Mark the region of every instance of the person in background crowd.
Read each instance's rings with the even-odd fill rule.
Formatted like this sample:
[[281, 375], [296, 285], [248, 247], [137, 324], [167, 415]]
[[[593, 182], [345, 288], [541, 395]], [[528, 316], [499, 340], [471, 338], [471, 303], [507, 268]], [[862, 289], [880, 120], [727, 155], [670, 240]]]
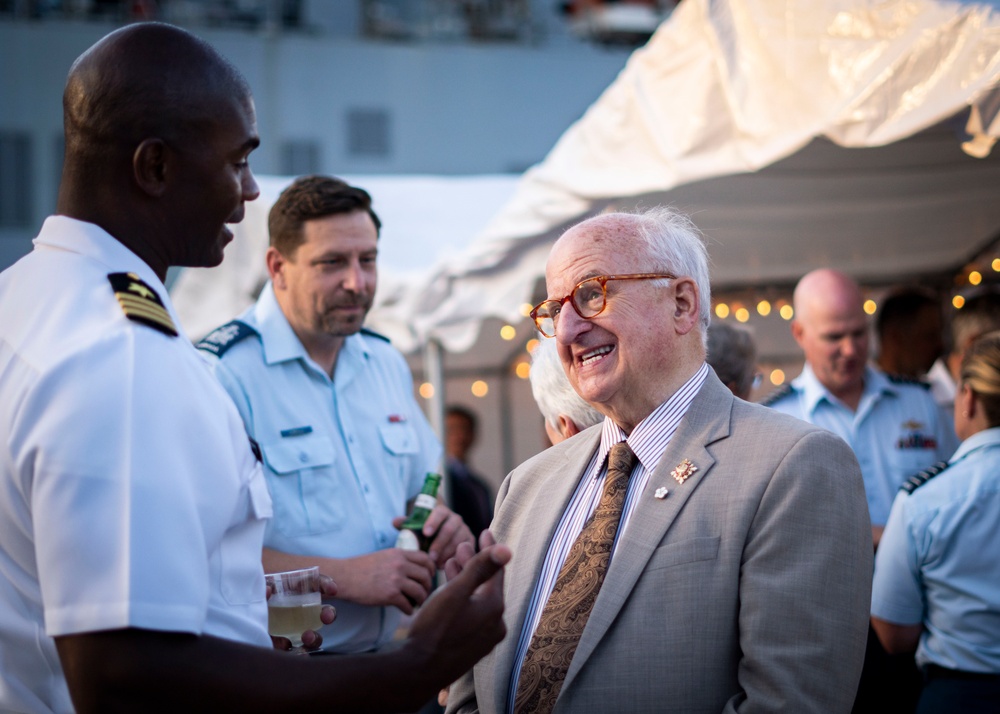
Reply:
[[[850, 445], [860, 463], [871, 521], [873, 546], [877, 548], [895, 493], [906, 478], [952, 453], [956, 439], [927, 390], [928, 385], [886, 375], [867, 363], [869, 342], [868, 322], [860, 289], [851, 278], [835, 270], [819, 269], [806, 274], [795, 287], [792, 335], [805, 354], [805, 365], [800, 376], [763, 402], [776, 409], [836, 433]], [[912, 712], [920, 681], [911, 656], [887, 658], [874, 633], [870, 632], [865, 664], [854, 712]]]
[[507, 547], [485, 548], [467, 577], [448, 584], [421, 613], [402, 647], [390, 653], [323, 661], [276, 652], [268, 636], [265, 586], [260, 557], [264, 526], [273, 509], [260, 467], [236, 411], [189, 340], [176, 327], [174, 311], [163, 283], [169, 266], [217, 266], [247, 203], [260, 193], [247, 160], [259, 142], [253, 100], [244, 77], [207, 44], [177, 27], [143, 22], [110, 33], [81, 55], [71, 68], [64, 92], [65, 157], [56, 212], [44, 222], [33, 251], [0, 276], [0, 521], [0, 710], [12, 712], [216, 711], [267, 712], [282, 710], [396, 711], [413, 707], [465, 670], [503, 637], [500, 567], [511, 556]]
[[711, 324], [708, 330], [707, 353], [707, 362], [714, 370], [722, 382], [739, 398], [749, 400], [757, 376], [756, 363], [756, 346], [751, 333], [745, 329], [731, 326], [724, 323]]
[[875, 319], [875, 329], [878, 345], [877, 366], [883, 373], [918, 380], [924, 377], [944, 351], [942, 310], [940, 302], [934, 294], [922, 288], [900, 288], [889, 293], [882, 303]]
[[1000, 408], [1000, 331], [982, 336], [968, 348], [961, 367], [954, 419], [962, 445], [949, 460], [910, 479], [895, 500], [876, 559], [872, 604], [872, 625], [887, 652], [915, 652], [925, 677], [917, 714], [995, 714], [1000, 711], [1000, 548]]
[[235, 403], [249, 435], [259, 446], [275, 513], [265, 532], [263, 563], [268, 573], [316, 565], [338, 584], [337, 626], [322, 628], [325, 649], [337, 653], [375, 651], [392, 640], [402, 617], [427, 599], [435, 575], [461, 542], [475, 542], [460, 517], [439, 503], [425, 525], [425, 533], [434, 537], [428, 553], [395, 548], [397, 529], [410, 501], [420, 492], [427, 471], [437, 471], [441, 448], [413, 395], [412, 378], [404, 359], [383, 337], [362, 328], [376, 290], [379, 221], [366, 191], [329, 176], [300, 177], [282, 192], [269, 213], [270, 244], [265, 257], [270, 279], [256, 303], [235, 320], [210, 334], [198, 347], [214, 355], [216, 375]]
[[542, 340], [532, 353], [532, 360], [529, 378], [534, 399], [543, 417], [545, 432], [551, 444], [556, 444], [604, 420], [604, 416], [584, 401], [573, 388], [566, 375], [556, 350], [556, 343], [551, 340]]
[[843, 714], [849, 710], [861, 669], [870, 602], [872, 552], [862, 479], [850, 448], [831, 433], [734, 397], [705, 363], [705, 340], [711, 312], [706, 252], [698, 232], [684, 215], [659, 207], [639, 214], [610, 213], [591, 218], [566, 231], [553, 247], [546, 266], [547, 298], [530, 313], [542, 334], [555, 337], [563, 369], [577, 393], [606, 416], [603, 424], [549, 448], [510, 473], [500, 490], [492, 531], [517, 552], [507, 573], [510, 636], [450, 690], [449, 711], [591, 713], [677, 711], [786, 711]]
[[478, 437], [478, 419], [473, 411], [458, 405], [451, 405], [446, 410], [445, 423], [446, 469], [449, 482], [452, 509], [459, 515], [475, 535], [488, 528], [493, 516], [492, 495], [484, 480], [468, 466], [469, 451]]
[[977, 338], [985, 333], [1000, 329], [1000, 295], [995, 288], [982, 291], [968, 297], [961, 308], [953, 311], [950, 323], [951, 348], [945, 357], [936, 361], [928, 375], [932, 382], [936, 401], [950, 412], [953, 406], [960, 367], [966, 351]]

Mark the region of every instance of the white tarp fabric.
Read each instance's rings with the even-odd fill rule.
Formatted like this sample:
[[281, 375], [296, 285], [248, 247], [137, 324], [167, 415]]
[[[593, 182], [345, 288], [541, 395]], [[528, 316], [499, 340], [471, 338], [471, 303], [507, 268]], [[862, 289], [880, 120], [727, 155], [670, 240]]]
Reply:
[[[407, 175], [403, 176], [340, 176], [349, 183], [365, 189], [372, 195], [374, 208], [383, 224], [379, 242], [379, 279], [375, 312], [399, 299], [405, 286], [412, 284], [436, 264], [466, 245], [509, 198], [516, 184], [516, 177], [504, 175], [457, 177]], [[268, 244], [267, 215], [278, 195], [292, 181], [291, 177], [257, 176], [262, 195], [247, 205], [243, 222], [233, 226], [234, 240], [227, 248], [223, 265], [210, 269], [189, 269], [181, 272], [171, 288], [171, 295], [183, 327], [194, 340], [235, 317], [254, 301], [267, 277], [264, 257]], [[391, 314], [386, 314], [379, 327], [403, 342], [413, 333], [405, 326], [393, 324]]]
[[[442, 263], [424, 284], [372, 318], [410, 327], [410, 340], [394, 334], [396, 345], [409, 351], [433, 337], [454, 353], [472, 347], [484, 319], [523, 320], [522, 306], [532, 300], [552, 240], [566, 226], [613, 203], [637, 198], [646, 205], [665, 201], [688, 210], [706, 233], [713, 262], [713, 285], [787, 284], [815, 265], [835, 265], [859, 276], [911, 277], [952, 266], [1000, 234], [999, 163], [987, 155], [1000, 132], [1000, 15], [993, 5], [920, 0], [685, 0], [585, 115], [564, 134], [545, 160], [524, 175], [511, 200], [462, 255]], [[861, 151], [841, 147], [884, 147]], [[898, 143], [918, 135], [920, 142]]]

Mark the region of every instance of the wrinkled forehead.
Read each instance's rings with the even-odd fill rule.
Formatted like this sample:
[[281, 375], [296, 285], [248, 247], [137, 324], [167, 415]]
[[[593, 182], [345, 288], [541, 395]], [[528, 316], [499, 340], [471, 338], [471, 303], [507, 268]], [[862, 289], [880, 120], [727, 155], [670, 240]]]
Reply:
[[546, 265], [546, 286], [550, 296], [562, 289], [561, 295], [586, 278], [601, 275], [642, 272], [649, 267], [648, 249], [638, 232], [637, 225], [631, 216], [616, 214], [592, 218], [568, 230], [555, 242]]

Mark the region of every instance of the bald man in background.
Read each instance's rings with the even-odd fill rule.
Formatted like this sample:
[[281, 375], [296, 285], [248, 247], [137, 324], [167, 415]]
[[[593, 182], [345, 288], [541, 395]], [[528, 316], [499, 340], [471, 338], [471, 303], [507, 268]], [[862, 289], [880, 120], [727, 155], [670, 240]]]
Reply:
[[[905, 479], [952, 455], [957, 441], [931, 396], [927, 385], [910, 379], [889, 377], [869, 363], [869, 326], [859, 286], [849, 276], [831, 269], [818, 269], [802, 277], [793, 294], [795, 317], [791, 325], [792, 335], [804, 353], [805, 363], [801, 375], [763, 402], [775, 409], [836, 433], [852, 447], [860, 465], [872, 524], [873, 547], [877, 548], [894, 497]], [[905, 660], [887, 660], [876, 640], [871, 634], [855, 712], [909, 712], [915, 704], [918, 681], [911, 657]]]

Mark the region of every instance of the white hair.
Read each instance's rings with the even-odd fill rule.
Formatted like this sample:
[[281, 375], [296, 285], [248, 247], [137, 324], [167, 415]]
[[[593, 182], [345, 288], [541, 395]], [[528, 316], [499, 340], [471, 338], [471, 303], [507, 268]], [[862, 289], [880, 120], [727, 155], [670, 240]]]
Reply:
[[532, 354], [532, 362], [529, 376], [533, 395], [538, 407], [547, 423], [555, 429], [559, 428], [559, 416], [564, 415], [573, 421], [581, 430], [601, 421], [604, 417], [579, 396], [570, 383], [559, 358], [555, 339], [542, 338]]
[[711, 321], [711, 293], [707, 251], [701, 233], [688, 216], [673, 208], [664, 205], [625, 213], [636, 218], [639, 237], [644, 240], [650, 255], [655, 264], [650, 266], [650, 271], [661, 270], [692, 278], [697, 286], [699, 299], [699, 330], [702, 336], [703, 343], [707, 342], [707, 331]]

